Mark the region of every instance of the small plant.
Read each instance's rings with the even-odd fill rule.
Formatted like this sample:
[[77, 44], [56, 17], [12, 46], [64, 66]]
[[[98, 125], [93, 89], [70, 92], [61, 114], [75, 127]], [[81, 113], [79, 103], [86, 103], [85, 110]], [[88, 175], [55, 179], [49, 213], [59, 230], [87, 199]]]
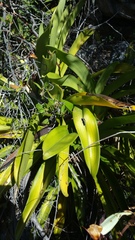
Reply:
[[[10, 95], [14, 101], [9, 101], [7, 97], [1, 99], [1, 113], [5, 108], [5, 103], [10, 105], [12, 115], [1, 114], [0, 121], [0, 135], [3, 140], [10, 139], [9, 144], [0, 150], [0, 157], [6, 159], [1, 166], [0, 179], [0, 196], [3, 205], [3, 195], [10, 199], [15, 210], [13, 221], [15, 222], [14, 237], [17, 240], [25, 238], [25, 234], [36, 239], [39, 235], [43, 238], [53, 239], [72, 238], [85, 239], [86, 233], [81, 226], [98, 223], [104, 213], [117, 223], [121, 215], [132, 215], [131, 211], [123, 212], [130, 204], [131, 189], [134, 185], [135, 164], [134, 159], [134, 135], [135, 105], [125, 101], [125, 95], [132, 96], [135, 90], [133, 81], [135, 72], [135, 68], [127, 63], [114, 62], [106, 68], [95, 73], [91, 73], [82, 61], [76, 55], [81, 47], [94, 32], [94, 29], [88, 27], [82, 30], [68, 50], [64, 50], [67, 38], [78, 14], [84, 5], [84, 0], [80, 0], [74, 7], [65, 1], [60, 0], [57, 6], [51, 10], [52, 14], [49, 24], [40, 24], [38, 37], [35, 48], [35, 52], [29, 54], [33, 63], [35, 74], [31, 74], [30, 63], [26, 63], [27, 75], [22, 82], [9, 81], [8, 77], [0, 76], [1, 84]], [[100, 226], [100, 233], [104, 235], [113, 229], [115, 224], [108, 225], [107, 218]], [[13, 148], [13, 139], [20, 139]], [[97, 216], [98, 209], [102, 210], [101, 216]], [[117, 229], [111, 234], [116, 238]], [[25, 61], [19, 58], [19, 62], [23, 65]], [[9, 231], [13, 231], [12, 223]], [[129, 192], [124, 186], [130, 187]], [[124, 181], [122, 178], [124, 173]]]

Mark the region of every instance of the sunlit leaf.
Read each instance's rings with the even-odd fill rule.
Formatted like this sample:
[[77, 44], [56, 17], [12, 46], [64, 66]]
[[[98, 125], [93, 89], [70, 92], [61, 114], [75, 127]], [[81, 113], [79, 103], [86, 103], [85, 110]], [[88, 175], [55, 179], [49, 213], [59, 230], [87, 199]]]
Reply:
[[4, 158], [4, 157], [9, 155], [9, 154], [13, 148], [15, 146], [11, 145], [7, 145], [9, 146], [6, 146], [0, 149], [0, 158]]
[[72, 75], [71, 74], [65, 75], [62, 77], [61, 78], [58, 74], [50, 72], [47, 75], [48, 80], [52, 82], [54, 82], [60, 85], [64, 86], [69, 87], [77, 91], [77, 92], [81, 92], [85, 90], [85, 87], [84, 84], [80, 81], [81, 80]]
[[[61, 151], [58, 155], [58, 165], [59, 169], [58, 178], [61, 191], [64, 196], [67, 197], [69, 196], [68, 191], [68, 186], [69, 182], [67, 181], [69, 181], [68, 176], [68, 170], [69, 166], [68, 168], [69, 158], [69, 148], [70, 150], [69, 146], [67, 147]], [[63, 126], [66, 125], [65, 121], [63, 120], [62, 124]], [[67, 128], [67, 134], [69, 133]]]
[[94, 224], [92, 224], [89, 226], [90, 227], [85, 230], [89, 233], [89, 234], [92, 239], [95, 240], [99, 240], [101, 234], [102, 228], [101, 226]]
[[39, 29], [39, 38], [44, 32], [44, 27], [43, 23], [41, 23]]
[[22, 138], [24, 133], [22, 132], [24, 131], [18, 130], [12, 130], [7, 132], [1, 133], [0, 134], [0, 140], [1, 138], [10, 139], [15, 139]]
[[[56, 48], [50, 46], [46, 46], [46, 50], [55, 51], [57, 58], [61, 60], [61, 62], [64, 62], [73, 72], [77, 74], [81, 81], [89, 91], [91, 91], [93, 90], [93, 86], [94, 82], [89, 71], [83, 62], [77, 57], [72, 55], [59, 50]], [[65, 70], [63, 73], [61, 70], [61, 75], [62, 77], [65, 73]]]
[[50, 45], [55, 46], [55, 44], [57, 37], [59, 33], [59, 26], [61, 18], [65, 5], [66, 1], [64, 0], [60, 0], [57, 6], [56, 10], [55, 10], [51, 20], [52, 26], [52, 28], [50, 36]]
[[45, 167], [45, 161], [40, 167], [38, 171], [32, 184], [32, 186], [29, 195], [28, 199], [23, 212], [19, 222], [18, 223], [16, 233], [16, 239], [19, 240], [22, 233], [24, 227], [30, 216], [40, 200], [41, 195], [41, 191], [43, 191], [43, 183]]
[[129, 216], [133, 214], [133, 212], [128, 210], [123, 212], [113, 214], [109, 216], [109, 217], [105, 219], [103, 223], [99, 225], [103, 228], [102, 229], [101, 234], [104, 235], [105, 235], [111, 231], [118, 222], [122, 216]]
[[53, 130], [48, 133], [44, 140], [43, 145], [43, 158], [44, 160], [48, 159], [53, 156], [57, 154], [70, 145], [76, 139], [77, 135], [78, 134], [74, 133], [67, 134], [67, 127], [65, 126], [60, 126], [53, 129]]
[[10, 126], [4, 125], [0, 125], [0, 133], [3, 132], [9, 131], [11, 128]]
[[12, 167], [12, 163], [8, 168], [1, 172], [0, 173], [0, 196], [5, 192], [12, 186], [13, 186], [14, 182], [13, 173]]
[[52, 90], [51, 90], [47, 93], [54, 99], [56, 99], [56, 101], [62, 101], [63, 97], [63, 89], [57, 84], [53, 84]]
[[119, 109], [132, 110], [134, 111], [135, 109], [135, 105], [130, 105], [132, 104], [122, 102], [105, 95], [99, 94], [94, 94], [83, 92], [82, 93], [78, 93], [74, 94], [67, 98], [67, 100], [71, 102], [76, 105], [90, 105], [101, 106], [113, 108]]
[[34, 137], [33, 133], [29, 130], [28, 130], [21, 145], [19, 149], [16, 157], [14, 163], [14, 177], [17, 184], [18, 185], [19, 185], [21, 180], [24, 176], [26, 173], [27, 166], [29, 159], [29, 158], [31, 151], [34, 139]]
[[85, 1], [86, 0], [81, 0], [75, 5], [74, 9], [72, 6], [66, 7], [65, 12], [64, 11], [63, 15], [61, 19], [61, 23], [60, 28], [61, 26], [60, 37], [56, 40], [57, 42], [57, 47], [61, 50], [63, 50], [63, 47], [65, 43], [68, 33], [69, 34], [71, 27], [73, 24], [77, 16], [81, 10], [83, 5], [84, 5]]
[[11, 125], [11, 124], [13, 120], [13, 119], [8, 117], [0, 116], [0, 125]]
[[42, 163], [40, 167], [37, 172], [37, 173], [32, 183], [28, 198], [21, 216], [17, 224], [16, 233], [16, 240], [19, 240], [21, 236], [26, 224], [42, 198], [46, 190], [46, 189], [50, 183], [51, 180], [54, 175], [55, 171], [55, 162], [52, 158], [51, 161], [49, 161]]
[[70, 112], [71, 112], [73, 108], [73, 104], [71, 102], [64, 100], [62, 101], [63, 103]]
[[44, 227], [44, 225], [46, 221], [47, 220], [53, 206], [54, 206], [54, 202], [56, 199], [56, 197], [58, 193], [58, 188], [52, 187], [50, 189], [49, 187], [48, 194], [46, 196], [45, 201], [43, 202], [41, 207], [37, 216], [37, 219], [41, 226]]

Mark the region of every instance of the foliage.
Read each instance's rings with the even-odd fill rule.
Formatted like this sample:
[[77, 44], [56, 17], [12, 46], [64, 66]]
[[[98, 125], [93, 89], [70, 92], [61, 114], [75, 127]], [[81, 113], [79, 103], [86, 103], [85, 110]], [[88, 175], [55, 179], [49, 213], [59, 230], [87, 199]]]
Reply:
[[[2, 196], [7, 196], [15, 213], [10, 220], [12, 226], [9, 231], [13, 232], [13, 239], [38, 239], [38, 234], [43, 239], [85, 239], [87, 234], [82, 227], [94, 223], [99, 223], [104, 215], [108, 216], [119, 211], [123, 211], [133, 204], [133, 196], [135, 168], [134, 153], [134, 133], [135, 105], [125, 101], [125, 95], [129, 96], [134, 94], [134, 78], [135, 68], [127, 63], [111, 63], [107, 68], [92, 74], [81, 59], [76, 56], [82, 45], [91, 37], [95, 30], [90, 27], [85, 27], [76, 38], [69, 49], [65, 51], [66, 42], [72, 26], [84, 5], [85, 1], [81, 0], [75, 5], [70, 2], [61, 0], [54, 8], [49, 1], [47, 14], [52, 13], [48, 24], [41, 23], [39, 27], [39, 33], [34, 52], [29, 55], [32, 60], [32, 69], [29, 61], [22, 60], [19, 55], [15, 54], [19, 61], [23, 70], [26, 69], [27, 75], [22, 75], [20, 80], [12, 75], [10, 80], [8, 72], [0, 74], [0, 83], [2, 87], [1, 96], [0, 136], [3, 147], [0, 151], [0, 157], [5, 160], [1, 166], [0, 179], [0, 193], [1, 209], [4, 204], [3, 219], [9, 204], [5, 203]], [[13, 38], [16, 33], [14, 29], [15, 25], [13, 15], [9, 15]], [[22, 28], [21, 33], [23, 37], [31, 41], [31, 36], [25, 35]], [[118, 230], [122, 230], [123, 222], [118, 225]], [[111, 234], [116, 238], [117, 228]], [[19, 18], [16, 24], [21, 27]], [[31, 74], [32, 70], [36, 71], [35, 76]], [[10, 239], [8, 232], [6, 238]], [[9, 144], [4, 146], [4, 141]], [[7, 19], [3, 19], [4, 25]], [[131, 236], [135, 236], [132, 230]]]

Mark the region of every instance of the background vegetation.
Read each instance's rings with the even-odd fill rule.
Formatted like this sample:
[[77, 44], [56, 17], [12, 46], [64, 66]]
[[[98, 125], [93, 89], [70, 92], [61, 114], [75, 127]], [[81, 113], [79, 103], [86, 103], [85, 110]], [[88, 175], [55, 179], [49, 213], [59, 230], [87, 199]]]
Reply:
[[[1, 12], [1, 22], [0, 63], [1, 67], [0, 80], [0, 153], [1, 164], [0, 171], [0, 206], [1, 212], [0, 216], [1, 222], [0, 239], [79, 239], [134, 239], [135, 235], [134, 224], [134, 213], [129, 215], [122, 218], [112, 231], [95, 237], [88, 227], [92, 224], [100, 225], [109, 215], [129, 209], [134, 212], [135, 192], [134, 186], [135, 182], [135, 166], [134, 151], [135, 131], [134, 78], [135, 74], [134, 59], [134, 44], [132, 36], [128, 39], [115, 27], [115, 23], [110, 23], [108, 19], [101, 18], [94, 1], [50, 1], [34, 1], [17, 0], [0, 2]], [[110, 46], [116, 46], [117, 54], [113, 50], [110, 54], [110, 47], [105, 49], [106, 44]], [[108, 34], [108, 25], [113, 30]], [[121, 44], [118, 35], [122, 38]]]

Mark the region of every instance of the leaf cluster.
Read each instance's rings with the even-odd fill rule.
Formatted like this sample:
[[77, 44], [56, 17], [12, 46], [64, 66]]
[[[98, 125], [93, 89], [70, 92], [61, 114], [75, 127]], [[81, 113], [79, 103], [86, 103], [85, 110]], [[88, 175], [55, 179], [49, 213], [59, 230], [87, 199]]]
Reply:
[[[99, 223], [104, 215], [108, 216], [117, 212], [126, 210], [134, 204], [134, 194], [135, 170], [134, 149], [135, 131], [134, 122], [135, 116], [134, 112], [135, 106], [132, 102], [125, 101], [125, 96], [131, 97], [134, 93], [134, 85], [135, 67], [125, 62], [116, 62], [111, 64], [105, 69], [92, 73], [77, 55], [80, 48], [94, 33], [95, 29], [89, 27], [83, 28], [69, 49], [65, 51], [65, 45], [71, 29], [77, 17], [83, 8], [85, 1], [81, 0], [75, 5], [65, 0], [61, 0], [54, 8], [51, 1], [44, 1], [50, 9], [45, 14], [51, 13], [51, 17], [47, 24], [42, 21], [39, 27], [38, 39], [34, 42], [35, 52], [30, 53], [29, 62], [15, 54], [20, 63], [22, 70], [26, 69], [27, 74], [19, 81], [19, 72], [15, 80], [15, 71], [10, 80], [9, 72], [1, 73], [0, 78], [1, 92], [0, 109], [0, 135], [1, 141], [0, 158], [5, 160], [1, 163], [0, 182], [0, 195], [1, 207], [8, 208], [3, 201], [3, 196], [10, 200], [14, 209], [13, 222], [15, 220], [14, 239], [18, 240], [28, 234], [32, 238], [34, 233], [37, 240], [39, 233], [42, 238], [55, 239], [85, 239], [87, 233], [82, 227], [94, 223]], [[14, 28], [17, 22], [19, 33], [30, 42], [30, 37], [21, 30], [20, 20], [14, 18], [14, 14], [9, 14], [12, 19], [4, 20], [4, 24], [9, 23], [13, 38], [15, 33]], [[34, 0], [29, 7], [27, 2], [23, 2], [31, 12], [37, 10]], [[123, 229], [123, 223], [119, 222], [118, 230]], [[11, 49], [11, 58], [8, 63], [13, 62], [13, 52]], [[116, 238], [117, 228], [111, 234]], [[115, 215], [117, 223], [119, 214], [115, 214]], [[125, 212], [121, 215], [132, 215]], [[35, 75], [30, 72], [35, 69]], [[114, 227], [109, 225], [109, 231]], [[22, 13], [16, 11], [17, 16]], [[135, 234], [131, 229], [132, 237]], [[103, 232], [104, 236], [109, 232]], [[41, 17], [38, 11], [37, 16]], [[35, 229], [31, 228], [32, 223]]]

